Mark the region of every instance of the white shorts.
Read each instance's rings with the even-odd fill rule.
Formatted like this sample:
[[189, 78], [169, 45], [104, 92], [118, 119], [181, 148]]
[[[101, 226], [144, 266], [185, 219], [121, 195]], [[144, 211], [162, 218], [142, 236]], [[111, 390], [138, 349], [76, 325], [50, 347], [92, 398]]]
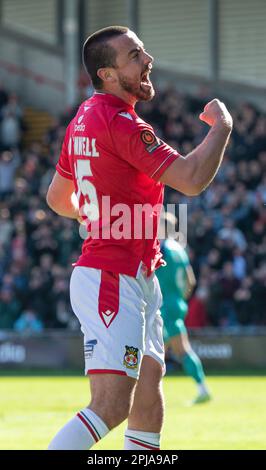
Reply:
[[161, 305], [162, 298], [159, 283], [157, 278], [154, 274], [148, 278], [141, 272], [139, 279], [121, 274], [117, 274], [102, 270], [78, 266], [73, 269], [70, 284], [70, 297], [73, 310], [79, 320], [84, 337], [85, 369], [85, 374], [110, 373], [129, 376], [134, 378], [138, 378], [143, 355], [151, 356], [165, 368], [164, 357], [163, 330], [163, 323], [159, 309]]

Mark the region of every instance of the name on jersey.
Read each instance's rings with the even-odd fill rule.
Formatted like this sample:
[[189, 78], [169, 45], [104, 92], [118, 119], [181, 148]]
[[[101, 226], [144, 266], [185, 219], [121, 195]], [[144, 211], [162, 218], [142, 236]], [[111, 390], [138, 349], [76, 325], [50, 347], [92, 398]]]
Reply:
[[76, 136], [69, 140], [69, 154], [73, 153], [72, 152], [72, 140], [73, 138], [74, 149], [74, 153], [75, 155], [91, 157], [99, 157], [99, 154], [96, 148], [96, 140], [95, 138], [91, 138], [91, 139], [87, 137]]

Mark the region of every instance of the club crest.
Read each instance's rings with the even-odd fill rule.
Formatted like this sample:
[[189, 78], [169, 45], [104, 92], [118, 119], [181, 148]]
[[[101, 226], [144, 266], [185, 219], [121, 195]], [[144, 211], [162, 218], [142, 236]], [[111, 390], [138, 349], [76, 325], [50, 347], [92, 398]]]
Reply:
[[124, 357], [124, 366], [125, 366], [130, 369], [136, 369], [138, 365], [138, 348], [134, 348], [133, 346], [125, 346], [126, 351]]

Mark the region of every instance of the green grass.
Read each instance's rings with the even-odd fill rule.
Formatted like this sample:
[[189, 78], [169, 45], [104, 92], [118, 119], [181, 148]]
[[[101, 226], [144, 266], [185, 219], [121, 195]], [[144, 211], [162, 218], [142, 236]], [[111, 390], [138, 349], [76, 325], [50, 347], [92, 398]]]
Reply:
[[[164, 388], [166, 399], [166, 416], [161, 449], [266, 449], [266, 377], [232, 377], [212, 376], [207, 379], [214, 398], [211, 403], [191, 407], [187, 406], [187, 401], [194, 397], [195, 387], [190, 379], [182, 377], [165, 377], [164, 382]], [[1, 398], [0, 403], [0, 449], [45, 449], [50, 440], [60, 427], [88, 402], [89, 396], [87, 379], [82, 377], [48, 377], [23, 377], [0, 377]], [[112, 432], [94, 448], [106, 450], [121, 449], [123, 445], [123, 433], [125, 426], [125, 422]]]

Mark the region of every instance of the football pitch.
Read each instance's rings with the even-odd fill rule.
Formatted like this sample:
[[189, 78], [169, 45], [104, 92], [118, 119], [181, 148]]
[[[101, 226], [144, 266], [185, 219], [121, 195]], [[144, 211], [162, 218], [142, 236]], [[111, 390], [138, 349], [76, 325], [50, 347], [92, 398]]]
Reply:
[[[266, 449], [266, 377], [254, 376], [216, 376], [208, 377], [208, 383], [214, 398], [208, 403], [189, 407], [189, 402], [195, 395], [195, 386], [189, 378], [177, 376], [169, 376], [164, 378], [164, 388], [166, 400], [166, 415], [161, 448], [166, 450], [195, 449]], [[69, 376], [0, 376], [1, 399], [0, 404], [0, 449], [14, 450], [19, 449], [45, 449], [57, 430], [81, 408], [88, 404], [88, 382], [85, 377]], [[98, 444], [93, 450], [117, 450], [123, 448], [123, 433], [127, 423], [123, 423]]]

